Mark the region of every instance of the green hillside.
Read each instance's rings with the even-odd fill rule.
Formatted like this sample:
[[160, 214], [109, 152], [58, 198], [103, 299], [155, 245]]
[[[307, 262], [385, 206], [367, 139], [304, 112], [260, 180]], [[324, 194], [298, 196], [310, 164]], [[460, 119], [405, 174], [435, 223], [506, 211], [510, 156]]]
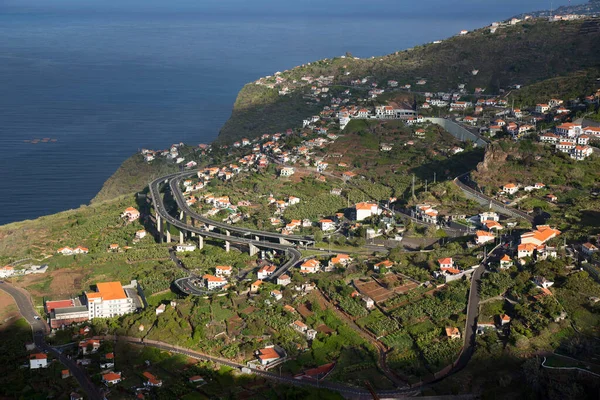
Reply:
[[[462, 36], [456, 36], [437, 44], [427, 44], [381, 57], [366, 59], [356, 59], [351, 57], [327, 59], [311, 63], [283, 72], [280, 76], [290, 83], [296, 80], [295, 90], [289, 95], [278, 96], [279, 87], [271, 88], [253, 83], [245, 85], [238, 95], [231, 117], [221, 130], [218, 141], [226, 142], [245, 136], [251, 137], [299, 126], [304, 118], [321, 110], [328, 100], [317, 105], [309, 104], [301, 97], [310, 89], [310, 85], [300, 87], [301, 77], [309, 75], [314, 77], [335, 75], [334, 85], [347, 85], [353, 79], [371, 76], [382, 86], [389, 79], [397, 80], [401, 85], [410, 84], [415, 88], [416, 79], [425, 78], [427, 83], [418, 89], [422, 91], [437, 91], [455, 88], [460, 83], [466, 84], [467, 90], [472, 92], [476, 87], [486, 88], [486, 93], [498, 93], [499, 89], [516, 84], [526, 85], [600, 65], [600, 55], [596, 47], [600, 40], [600, 32], [580, 33], [580, 29], [584, 21], [550, 23], [542, 20], [536, 20], [508, 27], [501, 27], [493, 35], [486, 27]], [[476, 76], [470, 72], [474, 69], [480, 70]], [[332, 92], [336, 94], [336, 88], [332, 87]]]

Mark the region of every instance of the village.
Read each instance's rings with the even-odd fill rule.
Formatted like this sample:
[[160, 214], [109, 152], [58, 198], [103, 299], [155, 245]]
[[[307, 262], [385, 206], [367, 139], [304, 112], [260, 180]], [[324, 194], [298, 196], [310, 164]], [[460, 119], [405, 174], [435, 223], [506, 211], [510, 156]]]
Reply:
[[[577, 223], [587, 217], [572, 216], [584, 202], [596, 200], [600, 189], [583, 171], [575, 196], [565, 179], [519, 173], [558, 160], [565, 169], [587, 171], [597, 165], [600, 124], [587, 117], [600, 105], [600, 88], [571, 99], [548, 98], [544, 103], [516, 105], [511, 95], [522, 89], [517, 83], [491, 96], [484, 87], [470, 87], [468, 81], [444, 92], [428, 91], [427, 76], [407, 83], [399, 78], [379, 80], [369, 76], [309, 76], [290, 69], [255, 81], [283, 97], [299, 91], [306, 102], [321, 107], [318, 115], [308, 115], [296, 127], [226, 144], [189, 146], [177, 142], [166, 150], [141, 149], [139, 156], [150, 166], [163, 162], [189, 175], [178, 185], [187, 206], [204, 218], [265, 233], [311, 237], [311, 245], [279, 242], [296, 248], [303, 257], [282, 274], [276, 273], [286, 260], [284, 252], [222, 247], [214, 241], [198, 246], [198, 236], [181, 234], [179, 242], [169, 241], [176, 229], [168, 226], [169, 238], [164, 244], [145, 191], [110, 215], [110, 235], [104, 242], [64, 239], [54, 242], [48, 263], [91, 262], [97, 257], [124, 266], [67, 298], [36, 297], [42, 304], [50, 340], [108, 392], [116, 390], [154, 399], [161, 389], [184, 386], [210, 397], [218, 368], [186, 364], [182, 374], [170, 373], [159, 364], [170, 358], [151, 353], [141, 346], [168, 345], [196, 352], [196, 360], [228, 360], [243, 375], [263, 372], [312, 383], [327, 381], [359, 387], [367, 375], [377, 390], [392, 390], [401, 381], [414, 386], [447, 375], [472, 343], [491, 352], [497, 344], [523, 352], [548, 352], [554, 344], [552, 337], [573, 331], [595, 333], [600, 296], [593, 279], [600, 279], [600, 234], [592, 223], [579, 229]], [[0, 268], [0, 279], [16, 279], [53, 271], [52, 266], [17, 262]], [[61, 361], [26, 342], [30, 370], [53, 368]], [[144, 279], [144, 272], [128, 273], [143, 257], [170, 271], [156, 279]], [[504, 176], [501, 162], [523, 164], [528, 151], [527, 167]], [[492, 34], [523, 21], [514, 19], [485, 28]], [[489, 153], [504, 149], [502, 161], [485, 167]], [[469, 340], [469, 311], [478, 315], [473, 321], [477, 338]], [[194, 290], [190, 296], [174, 283], [186, 278]], [[481, 279], [478, 298], [472, 300], [473, 281]], [[172, 192], [164, 197], [166, 205], [176, 210]], [[216, 154], [221, 163], [206, 165], [205, 161]], [[61, 379], [71, 378], [69, 370], [60, 369]], [[196, 228], [209, 232], [215, 229], [208, 223]], [[84, 398], [74, 391], [71, 400]]]

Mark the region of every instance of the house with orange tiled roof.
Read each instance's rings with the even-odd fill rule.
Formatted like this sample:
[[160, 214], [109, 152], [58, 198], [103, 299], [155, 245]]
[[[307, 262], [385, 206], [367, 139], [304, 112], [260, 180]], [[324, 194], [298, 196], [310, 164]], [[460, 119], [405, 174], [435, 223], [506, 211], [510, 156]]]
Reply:
[[535, 231], [528, 232], [521, 235], [521, 244], [533, 244], [539, 246], [545, 243], [549, 240], [560, 235], [560, 231], [551, 227], [547, 225], [538, 225]]
[[386, 268], [387, 269], [391, 268], [394, 264], [392, 261], [388, 260], [385, 260], [378, 263], [374, 264], [374, 271], [379, 272], [382, 268]]
[[587, 256], [591, 256], [599, 250], [598, 247], [591, 243], [587, 242], [588, 243], [584, 243], [581, 247], [582, 253], [586, 255]]
[[449, 339], [459, 339], [461, 338], [461, 334], [459, 329], [456, 327], [445, 327], [445, 331], [446, 335]]
[[277, 284], [282, 286], [286, 286], [290, 284], [291, 282], [291, 277], [286, 274], [280, 275], [282, 276], [277, 277]]
[[145, 371], [142, 375], [146, 378], [146, 382], [144, 382], [144, 386], [151, 387], [162, 387], [163, 382], [154, 375], [147, 371]]
[[510, 323], [511, 319], [508, 315], [504, 314], [503, 313], [500, 317], [500, 322], [501, 326], [503, 326], [509, 323]]
[[87, 339], [80, 341], [78, 345], [79, 350], [83, 355], [92, 354], [97, 352], [101, 344], [99, 340], [95, 339]]
[[14, 272], [14, 267], [10, 265], [5, 265], [7, 266], [0, 267], [0, 277], [5, 278], [13, 275], [15, 271]]
[[275, 272], [277, 268], [275, 265], [267, 264], [268, 265], [264, 265], [258, 270], [257, 275], [258, 280], [263, 280], [270, 276]]
[[320, 262], [316, 259], [309, 259], [302, 263], [300, 268], [300, 272], [304, 274], [310, 274], [314, 273], [319, 272], [320, 268]]
[[209, 274], [205, 274], [202, 278], [204, 283], [208, 290], [212, 290], [221, 288], [226, 285], [227, 285], [227, 280], [224, 278], [220, 276], [216, 276]]
[[260, 280], [257, 280], [251, 284], [251, 292], [254, 293], [258, 292], [263, 283], [263, 281], [259, 279]]
[[439, 268], [440, 266], [440, 271], [434, 274], [436, 277], [441, 276], [456, 275], [461, 273], [461, 271], [457, 268], [456, 267], [452, 258], [448, 257], [447, 258], [443, 258], [438, 260]]
[[482, 245], [486, 243], [491, 242], [495, 240], [495, 236], [492, 233], [484, 231], [478, 230], [475, 235], [475, 243], [478, 245]]
[[507, 183], [502, 187], [502, 191], [507, 194], [511, 195], [516, 193], [519, 189], [519, 186], [513, 183]]
[[132, 222], [140, 218], [140, 212], [136, 209], [132, 207], [127, 207], [121, 215], [121, 217], [126, 219], [130, 222]]
[[73, 250], [73, 254], [87, 254], [89, 253], [89, 249], [85, 247], [79, 245], [74, 249]]
[[34, 369], [47, 368], [48, 364], [47, 363], [47, 355], [43, 353], [34, 353], [29, 356], [29, 363], [30, 369]]
[[256, 355], [262, 366], [267, 366], [283, 358], [281, 354], [275, 349], [275, 346], [269, 346], [264, 348], [257, 351]]
[[374, 215], [377, 215], [381, 213], [381, 210], [377, 204], [373, 202], [361, 202], [356, 204], [354, 208], [356, 216], [356, 221], [361, 221]]
[[336, 228], [335, 225], [334, 221], [333, 221], [330, 219], [321, 219], [319, 222], [321, 226], [321, 229], [324, 231], [334, 230]]
[[59, 253], [63, 255], [72, 255], [73, 253], [73, 249], [69, 247], [62, 247], [57, 250], [57, 253]]
[[90, 319], [95, 318], [107, 318], [127, 314], [135, 311], [140, 301], [135, 298], [137, 295], [137, 289], [128, 287], [129, 296], [125, 291], [120, 282], [101, 282], [96, 284], [97, 292], [86, 292], [85, 294], [87, 301], [89, 316]]
[[111, 372], [106, 374], [102, 375], [102, 382], [104, 382], [106, 386], [117, 384], [122, 381], [122, 377], [120, 372], [118, 373]]
[[507, 269], [513, 266], [513, 262], [511, 258], [506, 254], [500, 259], [499, 266], [500, 264], [500, 269]]
[[337, 254], [336, 256], [332, 257], [329, 261], [328, 266], [333, 269], [336, 265], [347, 266], [352, 260], [349, 255], [345, 254]]
[[498, 222], [489, 220], [483, 222], [484, 227], [490, 232], [494, 231], [498, 231], [504, 229], [504, 227]]
[[537, 250], [538, 246], [534, 244], [530, 243], [527, 243], [523, 244], [523, 243], [518, 245], [517, 250], [517, 258], [520, 259], [527, 257], [533, 257], [534, 251]]

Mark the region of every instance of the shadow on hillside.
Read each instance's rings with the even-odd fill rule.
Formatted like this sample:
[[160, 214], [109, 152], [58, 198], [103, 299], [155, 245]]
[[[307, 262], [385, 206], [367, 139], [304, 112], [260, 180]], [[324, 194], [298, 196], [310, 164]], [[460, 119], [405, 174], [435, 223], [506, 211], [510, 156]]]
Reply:
[[423, 180], [428, 179], [431, 183], [435, 172], [437, 181], [442, 181], [454, 179], [457, 176], [475, 169], [478, 163], [483, 161], [484, 151], [482, 148], [464, 152], [441, 160], [432, 160], [417, 167], [411, 169], [409, 172], [414, 173], [417, 179]]

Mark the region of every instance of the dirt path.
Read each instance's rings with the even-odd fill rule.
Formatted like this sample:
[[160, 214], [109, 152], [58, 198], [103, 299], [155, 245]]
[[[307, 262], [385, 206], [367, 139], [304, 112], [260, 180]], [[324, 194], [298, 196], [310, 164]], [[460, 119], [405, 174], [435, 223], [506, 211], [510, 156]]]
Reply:
[[318, 297], [319, 303], [325, 302], [333, 312], [364, 339], [369, 342], [377, 348], [379, 357], [377, 363], [378, 366], [387, 378], [398, 387], [403, 387], [407, 386], [407, 379], [403, 378], [389, 368], [387, 364], [387, 352], [388, 350], [385, 345], [376, 339], [371, 333], [364, 330], [355, 323], [353, 318], [340, 309], [319, 289], [313, 292]]

